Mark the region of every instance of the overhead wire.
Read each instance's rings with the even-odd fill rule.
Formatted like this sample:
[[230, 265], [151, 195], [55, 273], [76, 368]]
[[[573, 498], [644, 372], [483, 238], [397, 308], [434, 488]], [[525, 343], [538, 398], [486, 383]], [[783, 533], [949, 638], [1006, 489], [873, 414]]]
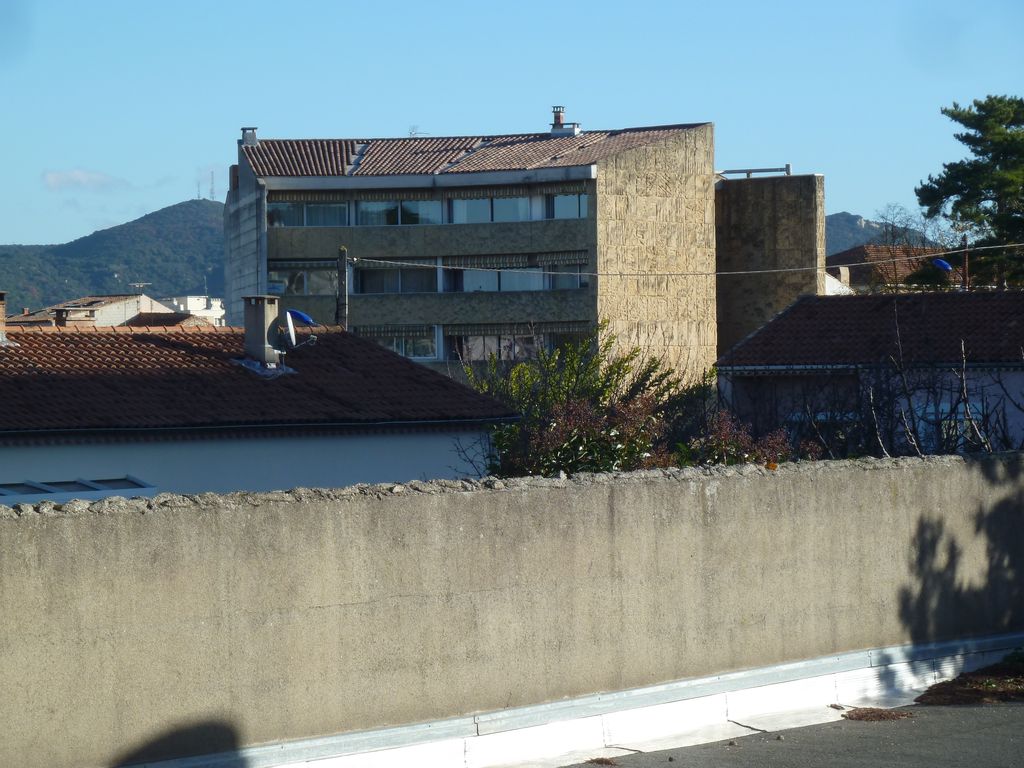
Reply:
[[[1022, 248], [1024, 243], [1013, 243], [1001, 245], [981, 246], [931, 252], [903, 257], [896, 257], [828, 266], [808, 266], [742, 270], [732, 270], [705, 272], [691, 271], [656, 272], [649, 271], [635, 272], [586, 272], [582, 271], [570, 273], [555, 271], [539, 271], [544, 275], [556, 275], [577, 274], [581, 277], [702, 277], [737, 276], [802, 272], [821, 272], [830, 268], [845, 267], [868, 266], [926, 260], [970, 252], [974, 253], [987, 250]], [[359, 263], [376, 264], [406, 268], [437, 269], [439, 265], [418, 263], [410, 261], [368, 258], [347, 256], [347, 261], [357, 267]], [[441, 269], [470, 269], [480, 272], [493, 272], [538, 274], [537, 268], [463, 267], [446, 266], [442, 264]], [[421, 263], [424, 257], [417, 257]]]

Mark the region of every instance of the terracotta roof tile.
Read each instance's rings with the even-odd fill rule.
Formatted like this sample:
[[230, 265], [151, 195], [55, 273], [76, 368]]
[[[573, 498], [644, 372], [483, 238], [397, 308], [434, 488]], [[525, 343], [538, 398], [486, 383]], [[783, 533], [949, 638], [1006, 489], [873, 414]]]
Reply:
[[1002, 291], [998, 292], [892, 294], [857, 296], [815, 296], [802, 298], [754, 334], [735, 346], [718, 361], [719, 368], [773, 366], [867, 365], [888, 364], [893, 357], [901, 355], [907, 364], [958, 364], [963, 340], [969, 364], [1024, 364], [1024, 291]]
[[0, 432], [27, 432], [45, 430], [87, 430], [328, 425], [369, 425], [499, 419], [512, 415], [507, 408], [435, 372], [392, 353], [374, 343], [339, 330], [318, 331], [317, 343], [291, 351], [285, 363], [297, 372], [267, 380], [232, 361], [242, 357], [244, 336], [242, 329], [205, 327], [150, 329], [123, 327], [99, 330], [43, 327], [8, 331], [7, 337], [18, 345], [0, 347]]
[[942, 251], [938, 248], [930, 248], [892, 245], [864, 244], [826, 257], [826, 267], [850, 266], [851, 282], [859, 285], [874, 282], [893, 284], [903, 283], [908, 276], [930, 263], [930, 257]]
[[489, 136], [435, 137], [399, 139], [308, 139], [302, 140], [260, 139], [256, 145], [242, 145], [242, 151], [258, 176], [382, 176], [402, 174], [472, 173], [590, 165], [601, 159], [630, 149], [680, 136], [702, 125], [698, 123], [625, 129], [614, 131], [584, 131], [577, 135], [554, 136], [548, 133]]

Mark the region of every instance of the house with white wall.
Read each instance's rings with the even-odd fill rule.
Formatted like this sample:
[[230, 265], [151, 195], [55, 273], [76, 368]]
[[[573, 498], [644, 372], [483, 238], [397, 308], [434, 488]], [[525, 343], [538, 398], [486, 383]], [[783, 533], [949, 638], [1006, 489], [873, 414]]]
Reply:
[[718, 360], [719, 394], [725, 406], [760, 435], [783, 427], [798, 441], [807, 440], [827, 446], [838, 453], [941, 453], [1024, 449], [1024, 291], [953, 292], [803, 297]]
[[247, 297], [247, 328], [203, 326], [147, 327], [46, 326], [0, 329], [0, 504], [108, 496], [268, 490], [459, 477], [480, 474], [469, 455], [486, 443], [489, 426], [515, 417], [510, 410], [493, 400], [369, 341], [335, 328], [298, 331], [294, 342], [279, 330], [277, 297]]

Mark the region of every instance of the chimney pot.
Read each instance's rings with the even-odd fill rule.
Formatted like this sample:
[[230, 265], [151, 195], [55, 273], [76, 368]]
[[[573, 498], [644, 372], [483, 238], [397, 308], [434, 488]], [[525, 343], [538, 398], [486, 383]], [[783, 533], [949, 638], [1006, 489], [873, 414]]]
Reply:
[[241, 130], [242, 135], [241, 144], [247, 146], [253, 146], [258, 144], [257, 131], [257, 127], [242, 127]]

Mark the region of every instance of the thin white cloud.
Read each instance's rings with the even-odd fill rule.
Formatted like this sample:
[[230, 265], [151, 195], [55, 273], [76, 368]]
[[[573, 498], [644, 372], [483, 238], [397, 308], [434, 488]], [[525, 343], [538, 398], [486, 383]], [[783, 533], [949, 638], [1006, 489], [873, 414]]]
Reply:
[[48, 171], [43, 174], [43, 183], [50, 191], [59, 191], [67, 189], [85, 189], [101, 191], [108, 191], [120, 189], [126, 189], [131, 186], [127, 181], [101, 172], [79, 169], [73, 169], [62, 171]]

